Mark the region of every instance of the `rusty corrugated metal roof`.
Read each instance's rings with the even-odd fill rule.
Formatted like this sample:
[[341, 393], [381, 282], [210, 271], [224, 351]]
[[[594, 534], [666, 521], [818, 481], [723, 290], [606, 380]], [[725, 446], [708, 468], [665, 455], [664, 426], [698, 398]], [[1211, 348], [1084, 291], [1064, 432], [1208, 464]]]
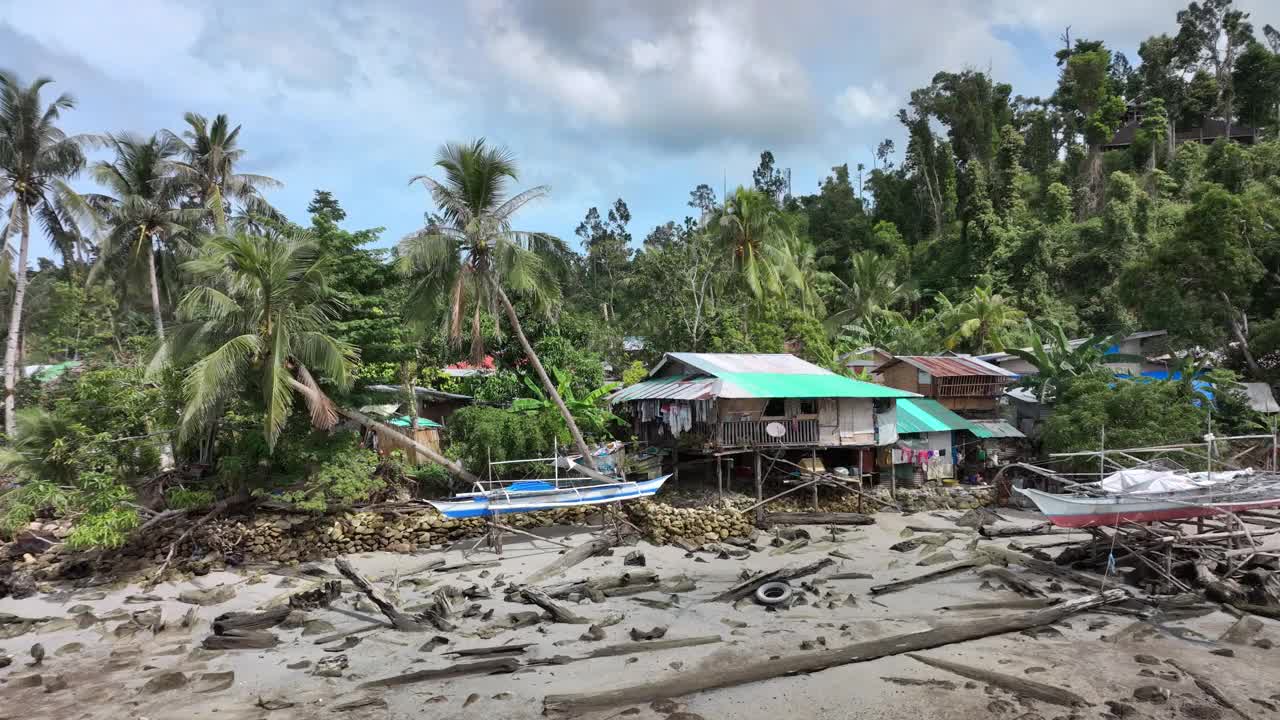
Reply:
[[972, 357], [950, 356], [896, 356], [895, 360], [905, 362], [936, 377], [977, 376], [996, 376], [1010, 378], [1017, 377], [1014, 373], [999, 367]]

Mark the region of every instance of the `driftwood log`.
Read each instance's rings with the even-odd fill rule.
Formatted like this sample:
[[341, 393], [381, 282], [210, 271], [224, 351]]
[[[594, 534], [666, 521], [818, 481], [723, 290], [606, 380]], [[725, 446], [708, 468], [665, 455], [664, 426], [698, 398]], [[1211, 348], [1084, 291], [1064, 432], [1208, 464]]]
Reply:
[[930, 666], [951, 672], [964, 677], [998, 687], [1016, 694], [1063, 706], [1083, 706], [1088, 704], [1084, 698], [1069, 690], [1019, 677], [947, 661], [931, 658], [908, 652], [906, 656]]
[[872, 516], [860, 513], [850, 512], [777, 512], [775, 513], [765, 513], [764, 520], [766, 525], [778, 524], [783, 525], [852, 525], [859, 526], [875, 524], [875, 520]]
[[395, 629], [405, 631], [421, 631], [426, 630], [427, 626], [410, 616], [400, 612], [391, 601], [355, 570], [345, 558], [336, 558], [335, 566], [341, 574], [354, 584], [386, 616]]
[[1166, 662], [1192, 679], [1200, 689], [1210, 696], [1220, 705], [1225, 708], [1233, 711], [1245, 720], [1253, 720], [1253, 718], [1231, 700], [1216, 686], [1203, 675], [1192, 671], [1172, 659], [1168, 659]]
[[442, 654], [449, 655], [453, 655], [459, 657], [479, 657], [497, 655], [522, 654], [527, 647], [535, 646], [535, 643], [514, 643], [505, 645], [463, 649], [452, 651], [447, 651]]
[[1073, 570], [1056, 564], [1050, 561], [1040, 560], [1027, 555], [1002, 548], [989, 546], [976, 549], [975, 553], [984, 555], [993, 562], [1020, 565], [1034, 572], [1075, 583], [1087, 588], [1100, 588], [1109, 583], [1114, 584], [1116, 580], [1109, 580], [1102, 576]]
[[1074, 534], [1080, 535], [1083, 531], [1066, 528], [1059, 528], [1048, 522], [1044, 522], [1031, 526], [1006, 525], [1002, 526], [982, 525], [978, 527], [979, 534], [988, 538], [1019, 537], [1027, 536]]
[[761, 573], [732, 587], [714, 598], [713, 601], [726, 602], [732, 602], [751, 595], [762, 585], [769, 582], [782, 582], [801, 577], [811, 575], [835, 563], [831, 558], [825, 558], [813, 563], [801, 566], [783, 568], [770, 572]]
[[788, 675], [815, 672], [842, 665], [867, 661], [1051, 624], [1078, 612], [1115, 602], [1129, 596], [1123, 590], [1115, 589], [1103, 593], [1084, 597], [1032, 612], [992, 618], [858, 643], [837, 649], [759, 661], [734, 667], [721, 666], [683, 673], [646, 683], [598, 692], [545, 696], [544, 714], [574, 714], [667, 698], [673, 698], [708, 690], [737, 686]]
[[265, 649], [275, 647], [280, 641], [275, 634], [261, 630], [229, 630], [223, 634], [210, 635], [203, 641], [202, 645], [205, 649], [216, 650], [257, 649]]
[[573, 657], [561, 656], [531, 660], [528, 665], [561, 665], [584, 660], [606, 657], [613, 657], [711, 644], [722, 642], [721, 637], [716, 635], [687, 638], [664, 639], [608, 646], [598, 648], [582, 656]]
[[968, 559], [921, 575], [906, 579], [872, 587], [870, 591], [872, 595], [878, 595], [901, 591], [910, 587], [940, 579], [983, 565], [985, 561], [978, 559]]
[[1005, 585], [1011, 590], [1026, 597], [1045, 597], [1044, 593], [1034, 586], [1018, 577], [1012, 572], [1006, 568], [1000, 567], [983, 568], [979, 573], [983, 577], [995, 580]]
[[619, 588], [637, 586], [654, 590], [659, 578], [655, 570], [642, 569], [610, 576], [588, 578], [545, 587], [543, 589], [547, 596], [554, 599], [565, 599], [574, 594], [578, 594], [592, 598], [593, 601], [602, 602], [605, 596], [605, 591]]
[[418, 682], [440, 680], [478, 674], [488, 675], [514, 672], [521, 664], [514, 658], [501, 658], [462, 664], [457, 664], [444, 668], [416, 671], [363, 683], [358, 687], [365, 689], [383, 687], [395, 687]]
[[285, 619], [291, 610], [288, 606], [281, 606], [262, 612], [231, 612], [220, 615], [215, 618], [212, 625], [213, 632], [218, 635], [222, 635], [234, 630], [248, 631], [253, 630], [265, 630], [277, 625]]
[[1037, 609], [1047, 607], [1061, 602], [1060, 598], [1042, 598], [1026, 598], [1001, 601], [980, 602], [939, 607], [938, 610], [951, 612], [1003, 609], [1011, 610], [1016, 609]]
[[532, 587], [527, 587], [521, 590], [521, 596], [527, 601], [541, 608], [551, 614], [554, 622], [570, 624], [591, 624], [590, 620], [576, 614], [551, 600], [543, 591]]
[[525, 583], [529, 585], [535, 585], [564, 571], [582, 562], [588, 558], [614, 546], [617, 538], [605, 536], [593, 539], [567, 551], [556, 560], [548, 565], [536, 571], [525, 579]]

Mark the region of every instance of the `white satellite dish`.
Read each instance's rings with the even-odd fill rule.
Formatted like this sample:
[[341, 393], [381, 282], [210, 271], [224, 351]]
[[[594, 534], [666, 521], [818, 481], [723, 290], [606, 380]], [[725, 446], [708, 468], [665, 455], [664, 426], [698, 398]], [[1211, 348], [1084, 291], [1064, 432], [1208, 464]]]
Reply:
[[767, 424], [765, 428], [766, 434], [773, 438], [782, 438], [787, 432], [786, 426], [782, 423], [774, 421]]

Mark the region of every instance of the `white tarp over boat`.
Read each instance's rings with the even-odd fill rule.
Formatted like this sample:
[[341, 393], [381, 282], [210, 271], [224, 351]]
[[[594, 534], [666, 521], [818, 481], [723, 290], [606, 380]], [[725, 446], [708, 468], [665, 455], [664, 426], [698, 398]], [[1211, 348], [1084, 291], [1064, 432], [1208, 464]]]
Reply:
[[1252, 475], [1253, 469], [1209, 473], [1205, 472], [1185, 473], [1171, 471], [1140, 468], [1134, 468], [1119, 471], [1108, 476], [1101, 481], [1100, 488], [1109, 494], [1120, 495], [1176, 492], [1206, 488], [1244, 476]]

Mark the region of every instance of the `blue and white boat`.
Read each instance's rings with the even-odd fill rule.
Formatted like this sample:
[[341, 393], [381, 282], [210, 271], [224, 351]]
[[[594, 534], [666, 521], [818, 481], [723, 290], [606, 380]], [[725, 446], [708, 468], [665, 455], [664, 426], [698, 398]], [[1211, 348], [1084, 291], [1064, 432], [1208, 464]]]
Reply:
[[670, 474], [654, 479], [634, 482], [626, 481], [604, 483], [588, 478], [564, 478], [524, 480], [467, 493], [460, 493], [454, 499], [428, 502], [446, 517], [456, 519], [491, 516], [581, 506], [603, 504], [651, 496], [658, 492]]
[[[490, 478], [495, 466], [542, 462], [549, 463], [554, 469], [554, 478], [513, 481], [488, 480], [475, 482], [473, 492], [461, 493], [447, 500], [426, 501], [447, 517], [457, 519], [501, 515], [578, 506], [606, 504], [655, 495], [670, 475], [634, 482], [621, 478], [625, 455], [624, 445], [618, 441], [595, 448], [592, 452], [595, 469], [589, 468], [579, 462], [580, 456], [560, 456], [557, 442], [554, 455], [549, 457], [489, 462]], [[577, 476], [560, 476], [561, 469], [576, 471]]]

